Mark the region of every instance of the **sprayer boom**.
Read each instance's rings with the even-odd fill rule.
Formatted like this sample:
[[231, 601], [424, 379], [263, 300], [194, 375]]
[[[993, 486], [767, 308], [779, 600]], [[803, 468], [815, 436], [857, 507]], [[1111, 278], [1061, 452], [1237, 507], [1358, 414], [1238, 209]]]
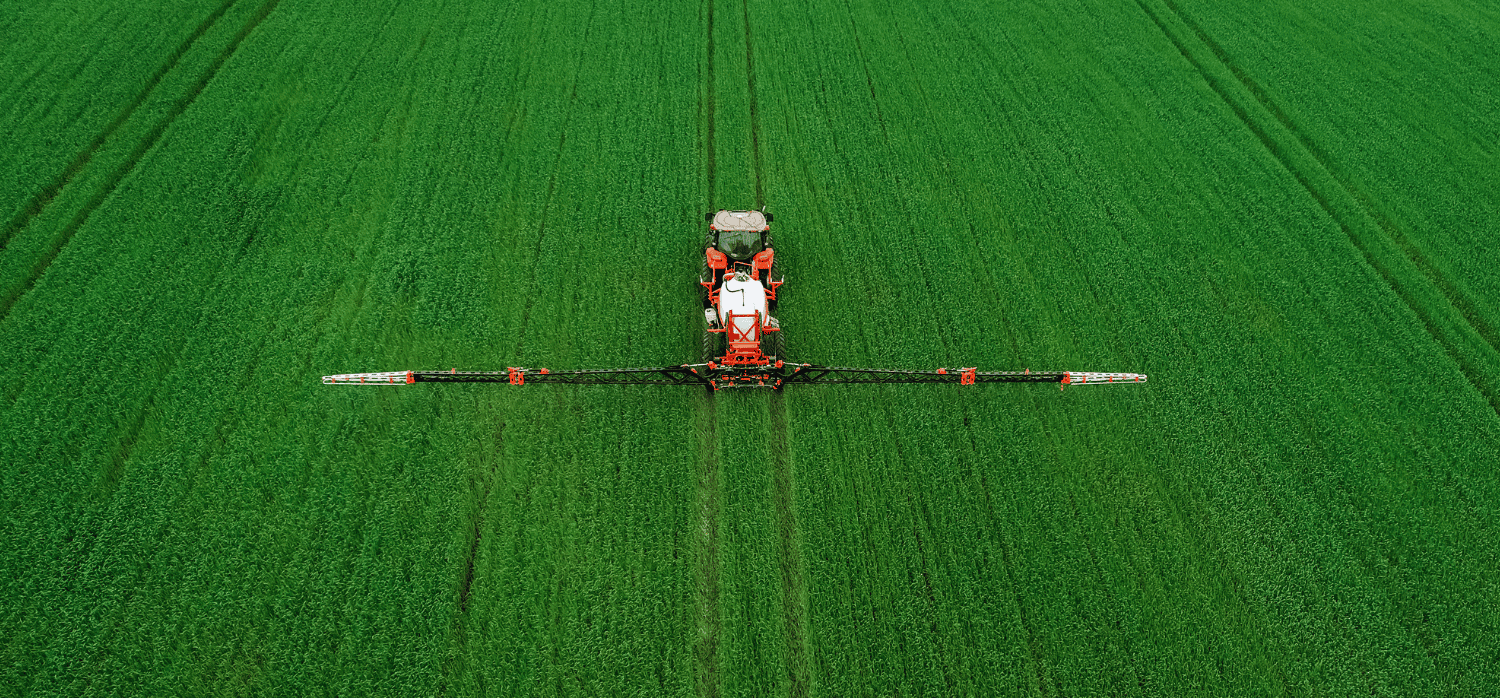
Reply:
[[416, 371], [349, 374], [323, 376], [323, 384], [366, 385], [400, 385], [423, 382], [448, 383], [506, 383], [517, 386], [527, 383], [558, 383], [582, 385], [701, 385], [715, 390], [729, 388], [762, 388], [779, 389], [788, 384], [955, 383], [963, 385], [994, 382], [1015, 383], [1056, 383], [1062, 385], [1098, 385], [1147, 382], [1145, 374], [1064, 371], [1052, 372], [1012, 371], [981, 372], [974, 368], [911, 370], [835, 367], [778, 361], [774, 364], [754, 366], [730, 366], [713, 362], [660, 367], [561, 371], [516, 367], [494, 372]]

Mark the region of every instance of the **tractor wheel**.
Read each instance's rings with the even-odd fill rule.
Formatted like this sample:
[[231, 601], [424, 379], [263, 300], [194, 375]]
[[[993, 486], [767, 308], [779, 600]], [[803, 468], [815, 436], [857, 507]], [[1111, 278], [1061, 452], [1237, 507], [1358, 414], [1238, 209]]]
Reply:
[[704, 283], [712, 283], [713, 278], [713, 274], [705, 259], [700, 266], [700, 271], [698, 277], [700, 300], [706, 304], [707, 302], [708, 287], [701, 285]]
[[702, 363], [706, 363], [714, 360], [722, 356], [724, 352], [721, 351], [722, 339], [722, 333], [716, 333], [705, 330], [703, 333], [700, 358]]
[[762, 353], [768, 357], [781, 358], [784, 351], [784, 344], [783, 331], [775, 331], [773, 332], [762, 332], [761, 347]]

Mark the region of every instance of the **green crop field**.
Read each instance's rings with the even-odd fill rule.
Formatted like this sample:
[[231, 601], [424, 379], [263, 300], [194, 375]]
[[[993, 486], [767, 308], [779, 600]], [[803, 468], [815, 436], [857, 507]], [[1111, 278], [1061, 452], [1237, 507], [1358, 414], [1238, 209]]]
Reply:
[[[1500, 9], [1478, 0], [1071, 0], [1043, 3], [709, 0], [700, 3], [233, 0], [10, 0], [0, 18], [0, 483], [0, 695], [1483, 696], [1500, 688]], [[706, 210], [766, 207], [774, 213], [788, 356], [838, 366], [1118, 371], [1149, 373], [1147, 385], [1058, 389], [1043, 385], [795, 385], [782, 392], [647, 386], [494, 385], [322, 386], [320, 375], [363, 371], [654, 366], [696, 361], [702, 321], [695, 284]]]

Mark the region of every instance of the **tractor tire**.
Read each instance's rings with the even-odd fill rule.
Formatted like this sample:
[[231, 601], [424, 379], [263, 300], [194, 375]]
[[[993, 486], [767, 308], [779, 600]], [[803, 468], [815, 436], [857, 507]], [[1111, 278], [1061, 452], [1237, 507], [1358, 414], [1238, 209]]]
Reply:
[[705, 330], [703, 334], [700, 357], [700, 363], [706, 363], [720, 358], [724, 352], [720, 349], [723, 342], [722, 333], [716, 333]]
[[708, 287], [701, 285], [704, 283], [712, 283], [713, 274], [705, 259], [700, 266], [700, 271], [698, 277], [698, 284], [700, 301], [704, 303], [706, 309], [708, 306]]
[[761, 352], [768, 357], [777, 358], [781, 358], [784, 351], [784, 342], [783, 331], [776, 331], [772, 332], [762, 332], [761, 345]]

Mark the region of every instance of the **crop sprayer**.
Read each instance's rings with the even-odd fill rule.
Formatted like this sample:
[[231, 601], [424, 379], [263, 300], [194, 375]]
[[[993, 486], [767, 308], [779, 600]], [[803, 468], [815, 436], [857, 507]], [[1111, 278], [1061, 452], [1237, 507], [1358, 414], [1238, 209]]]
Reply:
[[778, 390], [789, 384], [834, 383], [958, 383], [962, 385], [991, 382], [1018, 383], [1057, 383], [1064, 386], [1147, 382], [1145, 374], [1066, 371], [978, 371], [976, 367], [949, 369], [913, 370], [837, 367], [786, 361], [780, 325], [776, 317], [778, 293], [785, 282], [773, 248], [770, 226], [775, 217], [763, 211], [722, 211], [707, 214], [706, 248], [698, 279], [706, 327], [703, 332], [701, 363], [658, 367], [551, 371], [545, 368], [510, 367], [505, 371], [404, 371], [323, 376], [323, 384], [354, 385], [398, 385], [416, 383], [559, 383], [581, 385], [653, 384], [660, 385], [700, 385], [715, 391], [730, 388], [764, 388]]

